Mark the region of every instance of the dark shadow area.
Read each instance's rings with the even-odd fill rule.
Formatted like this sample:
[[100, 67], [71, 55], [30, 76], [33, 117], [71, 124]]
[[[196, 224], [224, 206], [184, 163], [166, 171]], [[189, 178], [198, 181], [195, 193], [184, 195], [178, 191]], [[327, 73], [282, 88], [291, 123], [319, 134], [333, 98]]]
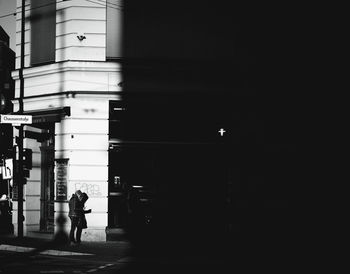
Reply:
[[[124, 29], [123, 98], [127, 113], [131, 113], [124, 125], [124, 142], [149, 140], [153, 142], [178, 141], [199, 143], [208, 141], [213, 146], [180, 145], [160, 150], [161, 165], [157, 168], [158, 178], [157, 207], [153, 210], [158, 218], [150, 235], [141, 227], [132, 235], [140, 242], [147, 242], [143, 245], [148, 253], [154, 238], [163, 247], [172, 250], [192, 250], [188, 246], [192, 243], [196, 250], [218, 254], [225, 249], [226, 254], [243, 254], [252, 250], [264, 257], [264, 250], [271, 249], [275, 255], [286, 251], [291, 252], [293, 240], [297, 238], [299, 201], [297, 186], [297, 122], [299, 118], [296, 113], [298, 93], [293, 92], [296, 83], [290, 80], [295, 74], [295, 56], [292, 25], [289, 21], [292, 12], [281, 6], [276, 13], [269, 6], [231, 3], [217, 4], [210, 1], [179, 1], [171, 5], [161, 1], [154, 0], [145, 2], [127, 1], [124, 5]], [[217, 131], [222, 127], [227, 131], [221, 139]]]
[[[299, 174], [301, 154], [297, 142], [301, 134], [298, 128], [300, 95], [297, 90], [299, 73], [296, 69], [298, 40], [294, 39], [290, 7], [231, 3], [219, 4], [209, 1], [177, 1], [171, 3], [159, 0], [131, 1], [123, 3], [123, 57], [119, 60], [122, 65], [122, 90], [118, 95], [119, 100], [109, 102], [108, 229], [120, 229], [131, 242], [136, 263], [128, 263], [118, 273], [156, 272], [169, 273], [183, 271], [184, 264], [188, 272], [213, 271], [227, 273], [226, 266], [236, 269], [241, 268], [248, 272], [251, 268], [285, 267], [299, 262], [305, 237], [301, 197], [304, 191]], [[66, 218], [59, 218], [59, 234], [36, 252], [66, 244], [68, 239], [61, 229]], [[173, 260], [174, 268], [162, 263], [169, 258]], [[152, 260], [153, 264], [142, 264], [144, 258]]]
[[115, 102], [111, 104], [110, 134], [111, 138], [119, 138], [123, 140], [112, 144], [116, 147], [110, 151], [110, 176], [111, 186], [115, 185], [115, 175], [126, 190], [126, 217], [119, 222], [126, 227], [129, 238], [141, 249], [152, 246], [156, 250], [178, 251], [183, 248], [184, 242], [189, 249], [202, 244], [213, 244], [218, 240], [209, 236], [212, 232], [220, 238], [225, 229], [225, 195], [226, 173], [223, 156], [224, 145], [220, 139], [216, 128], [220, 125], [217, 117], [213, 117], [207, 109], [219, 110], [218, 106], [210, 102], [209, 98], [197, 100], [197, 95], [189, 94], [170, 94], [149, 93], [147, 94], [124, 94], [122, 118], [119, 111], [113, 111], [121, 102]]

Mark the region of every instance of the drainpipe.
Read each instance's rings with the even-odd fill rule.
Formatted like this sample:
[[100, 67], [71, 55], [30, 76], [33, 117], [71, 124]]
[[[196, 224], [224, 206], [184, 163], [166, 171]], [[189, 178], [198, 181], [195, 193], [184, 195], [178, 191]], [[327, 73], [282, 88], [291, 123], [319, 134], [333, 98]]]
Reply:
[[[23, 125], [19, 125], [19, 134], [17, 142], [18, 148], [18, 179], [17, 183], [18, 189], [18, 215], [17, 219], [18, 227], [18, 235], [17, 233], [18, 238], [23, 238], [23, 223], [24, 219], [23, 212], [23, 157], [23, 140], [24, 134], [23, 129]], [[24, 86], [24, 80], [23, 75], [24, 63], [25, 29], [25, 0], [22, 0], [21, 15], [21, 49], [20, 68], [19, 73], [20, 85], [19, 108], [18, 114], [22, 115], [24, 110], [23, 108]]]

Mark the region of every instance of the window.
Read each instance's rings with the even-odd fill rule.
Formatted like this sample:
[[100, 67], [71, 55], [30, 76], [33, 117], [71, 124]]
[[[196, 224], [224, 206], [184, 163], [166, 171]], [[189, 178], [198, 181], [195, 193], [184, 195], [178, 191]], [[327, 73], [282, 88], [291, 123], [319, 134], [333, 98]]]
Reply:
[[30, 18], [31, 28], [31, 65], [38, 65], [53, 62], [55, 61], [55, 50], [56, 28], [56, 0], [31, 0], [31, 14]]
[[122, 55], [122, 1], [118, 0], [107, 0], [107, 24], [106, 26], [107, 30], [106, 53], [106, 58], [109, 59], [120, 58]]

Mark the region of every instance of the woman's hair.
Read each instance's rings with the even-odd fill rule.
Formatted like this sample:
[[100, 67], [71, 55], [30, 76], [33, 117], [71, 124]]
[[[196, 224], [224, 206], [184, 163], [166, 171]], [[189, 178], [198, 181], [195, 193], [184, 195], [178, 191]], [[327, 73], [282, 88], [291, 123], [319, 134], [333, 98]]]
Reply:
[[88, 199], [89, 197], [88, 196], [85, 192], [81, 194], [81, 200], [84, 204]]
[[75, 193], [77, 196], [81, 196], [82, 194], [83, 193], [79, 190], [76, 190]]

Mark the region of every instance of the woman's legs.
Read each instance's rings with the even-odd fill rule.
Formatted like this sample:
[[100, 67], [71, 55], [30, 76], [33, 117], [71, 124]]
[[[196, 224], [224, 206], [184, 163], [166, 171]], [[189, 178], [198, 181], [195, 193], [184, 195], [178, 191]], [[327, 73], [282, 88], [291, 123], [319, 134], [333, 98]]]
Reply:
[[70, 234], [69, 238], [71, 242], [76, 242], [75, 239], [74, 234], [75, 230], [77, 227], [77, 221], [75, 217], [70, 217], [71, 221], [71, 225]]
[[82, 227], [78, 226], [77, 228], [76, 237], [76, 242], [78, 243], [82, 242], [81, 241]]

